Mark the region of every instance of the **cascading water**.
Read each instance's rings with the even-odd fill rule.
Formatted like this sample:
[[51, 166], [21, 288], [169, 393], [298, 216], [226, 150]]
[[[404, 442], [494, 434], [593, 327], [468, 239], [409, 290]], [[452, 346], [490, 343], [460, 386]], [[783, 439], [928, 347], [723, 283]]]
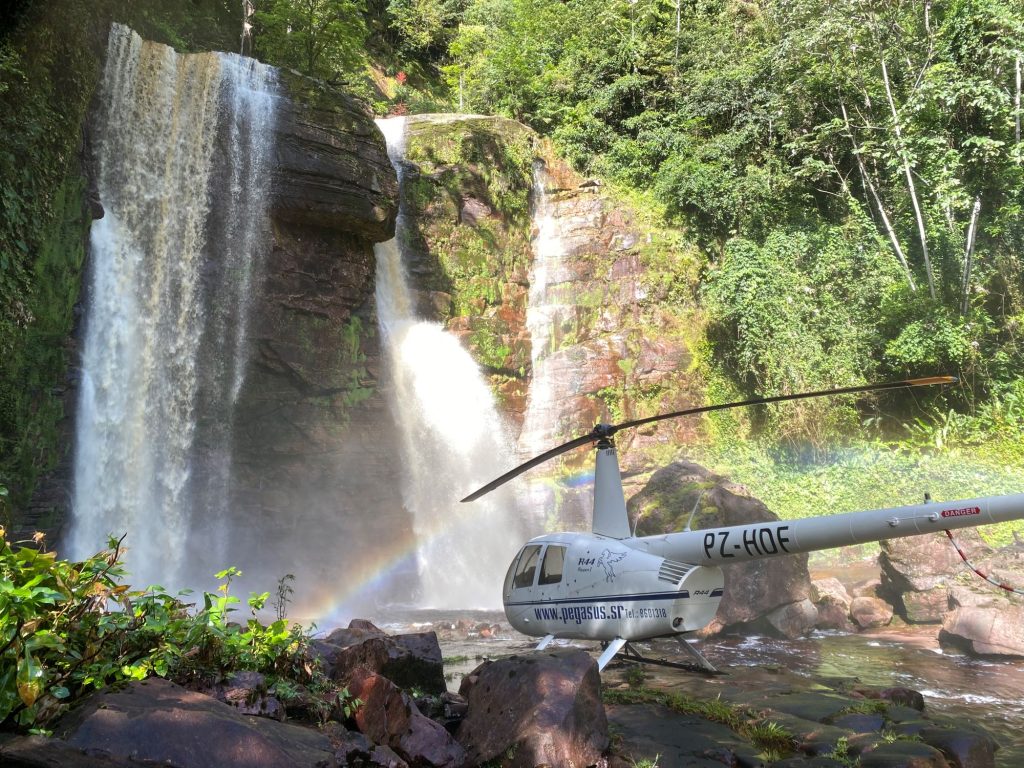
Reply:
[[534, 258], [531, 271], [526, 322], [531, 342], [531, 356], [532, 376], [524, 421], [519, 440], [521, 450], [528, 456], [534, 456], [554, 446], [558, 438], [559, 404], [555, 401], [554, 372], [551, 365], [550, 354], [556, 337], [553, 331], [560, 323], [566, 311], [572, 308], [571, 296], [565, 296], [558, 279], [560, 263], [566, 254], [557, 221], [547, 193], [548, 174], [540, 162], [535, 165], [533, 187], [535, 236], [533, 240]]
[[98, 125], [98, 186], [105, 213], [91, 231], [91, 270], [76, 444], [73, 523], [69, 541], [73, 556], [83, 557], [105, 545], [107, 535], [128, 533], [128, 564], [136, 586], [157, 581], [169, 586], [195, 585], [220, 559], [217, 524], [228, 502], [232, 408], [245, 375], [247, 312], [261, 270], [267, 236], [268, 162], [272, 146], [275, 95], [273, 69], [232, 54], [178, 55], [169, 47], [145, 41], [125, 26], [111, 28]]
[[[469, 353], [438, 324], [418, 319], [402, 261], [401, 243], [407, 235], [405, 218], [400, 206], [395, 239], [375, 246], [377, 310], [390, 378], [390, 402], [401, 437], [403, 501], [413, 517], [418, 546], [417, 556], [421, 587], [420, 606], [431, 608], [484, 608], [500, 603], [502, 572], [522, 540], [514, 499], [508, 491], [497, 491], [472, 504], [459, 504], [459, 499], [514, 465], [507, 438], [491, 392]], [[406, 124], [404, 117], [378, 121], [401, 184]]]
[[[556, 354], [563, 324], [572, 320], [576, 305], [572, 282], [565, 261], [567, 255], [556, 211], [547, 192], [550, 178], [543, 163], [539, 161], [534, 166], [533, 201], [534, 216], [533, 261], [531, 269], [526, 322], [531, 342], [531, 364], [532, 374], [523, 425], [519, 437], [520, 458], [524, 460], [542, 453], [574, 435], [566, 433], [564, 405], [559, 392], [572, 377], [566, 366], [572, 362]], [[535, 511], [535, 526], [559, 527], [566, 523], [585, 528], [592, 502], [588, 490], [586, 498], [574, 498], [572, 512], [562, 509], [554, 487], [550, 482], [533, 480], [527, 487], [525, 495], [528, 508]]]

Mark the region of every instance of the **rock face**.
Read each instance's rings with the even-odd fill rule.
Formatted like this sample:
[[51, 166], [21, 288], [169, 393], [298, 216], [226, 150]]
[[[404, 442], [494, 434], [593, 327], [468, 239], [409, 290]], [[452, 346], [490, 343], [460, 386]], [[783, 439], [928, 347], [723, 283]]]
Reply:
[[537, 766], [588, 766], [597, 763], [608, 743], [607, 721], [600, 693], [600, 677], [595, 660], [582, 650], [567, 649], [558, 651], [518, 655], [496, 661], [485, 662], [463, 681], [460, 692], [468, 700], [469, 710], [457, 733], [457, 738], [466, 748], [471, 766], [487, 763], [509, 768], [533, 768]]
[[[523, 125], [498, 118], [437, 116], [409, 117], [406, 179], [408, 213], [414, 225], [410, 274], [420, 293], [420, 311], [439, 320], [461, 338], [485, 371], [511, 424], [521, 428], [520, 449], [535, 452], [589, 429], [598, 421], [613, 421], [694, 404], [699, 386], [691, 370], [690, 323], [682, 318], [694, 316], [696, 273], [687, 272], [691, 254], [680, 251], [672, 238], [643, 224], [595, 183], [578, 177]], [[696, 423], [680, 421], [619, 438], [620, 459], [627, 468], [642, 449], [692, 435]], [[579, 492], [569, 489], [552, 500], [562, 524], [569, 528], [587, 528], [590, 512]], [[559, 241], [557, 252], [541, 268], [531, 251], [541, 236]], [[539, 336], [527, 326], [529, 306], [545, 330]], [[588, 464], [592, 458], [583, 452], [566, 460]], [[531, 165], [536, 157], [543, 158], [535, 179]]]
[[[637, 535], [651, 535], [684, 529], [696, 505], [691, 525], [694, 530], [775, 520], [777, 516], [740, 486], [733, 484], [693, 463], [679, 461], [655, 472], [643, 489], [631, 498], [628, 505], [631, 516], [639, 515]], [[709, 632], [747, 628], [793, 637], [807, 633], [817, 622], [817, 611], [808, 599], [811, 593], [806, 554], [737, 563], [723, 569], [725, 577], [725, 593]]]
[[364, 670], [355, 670], [349, 682], [349, 692], [363, 702], [356, 713], [355, 719], [360, 731], [375, 743], [386, 746], [411, 765], [442, 768], [459, 768], [466, 764], [466, 755], [463, 749], [441, 725], [421, 714], [412, 699], [386, 678]]
[[[229, 562], [268, 574], [295, 574], [296, 596], [316, 597], [312, 585], [361, 581], [364, 551], [351, 534], [358, 529], [362, 540], [390, 540], [400, 547], [409, 542], [410, 526], [395, 483], [380, 482], [393, 474], [391, 420], [379, 388], [380, 365], [373, 295], [374, 243], [391, 237], [397, 208], [397, 180], [386, 154], [385, 142], [365, 107], [351, 97], [286, 71], [281, 75], [285, 92], [279, 108], [271, 208], [272, 248], [251, 321], [251, 362], [235, 411]], [[295, 605], [293, 615], [315, 615], [316, 606]]]

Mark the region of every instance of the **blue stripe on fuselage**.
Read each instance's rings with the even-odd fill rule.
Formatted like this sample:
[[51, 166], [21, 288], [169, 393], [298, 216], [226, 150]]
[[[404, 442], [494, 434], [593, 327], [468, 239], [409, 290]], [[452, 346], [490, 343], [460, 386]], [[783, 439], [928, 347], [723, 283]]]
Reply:
[[672, 600], [689, 598], [689, 590], [681, 590], [672, 592], [625, 595], [608, 595], [604, 596], [571, 598], [505, 602], [505, 606], [517, 606], [550, 605], [572, 603], [617, 602], [637, 602], [653, 600]]

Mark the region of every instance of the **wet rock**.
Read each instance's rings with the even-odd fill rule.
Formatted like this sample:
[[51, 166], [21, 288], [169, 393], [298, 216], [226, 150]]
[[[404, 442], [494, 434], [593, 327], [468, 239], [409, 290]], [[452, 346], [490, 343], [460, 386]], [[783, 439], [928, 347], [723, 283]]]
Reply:
[[741, 740], [730, 728], [694, 715], [683, 715], [657, 704], [639, 704], [626, 706], [609, 706], [608, 720], [620, 737], [614, 751], [621, 758], [623, 766], [634, 766], [644, 758], [664, 766], [750, 766], [762, 764], [754, 747]]
[[347, 231], [377, 241], [388, 239], [393, 231], [398, 188], [396, 175], [388, 159], [383, 139], [366, 107], [348, 94], [289, 71], [282, 71], [284, 91], [280, 104], [276, 129], [277, 162], [274, 168], [272, 214], [276, 219], [293, 223]]
[[940, 751], [926, 744], [914, 742], [897, 741], [890, 744], [882, 744], [873, 749], [861, 753], [860, 760], [860, 768], [949, 768], [949, 764]]
[[354, 719], [360, 731], [375, 743], [388, 747], [411, 765], [441, 768], [458, 768], [466, 764], [466, 752], [442, 726], [420, 713], [412, 699], [387, 678], [363, 669], [355, 669], [349, 682], [349, 692], [363, 702], [356, 712]]
[[114, 756], [85, 754], [81, 749], [74, 747], [59, 739], [49, 738], [41, 736], [20, 736], [4, 742], [0, 736], [0, 764], [6, 768], [111, 768], [111, 766], [127, 766], [131, 764], [127, 758], [122, 759]]
[[921, 692], [905, 687], [873, 688], [855, 687], [853, 692], [866, 699], [883, 700], [899, 706], [912, 708], [918, 712], [922, 712], [926, 706]]
[[888, 625], [893, 617], [893, 610], [891, 605], [879, 598], [863, 596], [854, 598], [851, 603], [850, 613], [853, 620], [860, 628], [874, 628]]
[[885, 726], [885, 717], [880, 714], [872, 714], [850, 713], [838, 717], [834, 719], [832, 724], [838, 727], [860, 734], [872, 733], [880, 731]]
[[[893, 604], [898, 614], [910, 623], [941, 623], [949, 609], [950, 581], [962, 568], [962, 560], [945, 535], [937, 534], [882, 541], [879, 559], [881, 574], [880, 595]], [[980, 557], [991, 552], [975, 530], [958, 531], [958, 543]]]
[[932, 727], [923, 729], [917, 734], [923, 742], [936, 748], [942, 752], [951, 766], [955, 768], [994, 768], [997, 745], [991, 735], [979, 728], [955, 728], [951, 727], [941, 728]]
[[472, 766], [499, 758], [504, 768], [525, 768], [545, 764], [553, 766], [587, 766], [597, 762], [608, 743], [608, 725], [600, 694], [600, 677], [595, 660], [586, 652], [576, 649], [560, 649], [555, 651], [523, 654], [495, 661], [486, 661], [464, 679], [460, 691], [469, 703], [468, 713], [457, 731], [457, 739], [465, 746]]
[[352, 620], [348, 628], [335, 630], [325, 639], [311, 644], [312, 653], [323, 661], [326, 674], [333, 679], [345, 684], [357, 669], [369, 670], [387, 677], [400, 687], [420, 690], [427, 693], [440, 694], [446, 691], [442, 656], [436, 632], [389, 635], [366, 620]]
[[[951, 574], [955, 574], [960, 569], [961, 559], [944, 534], [937, 533], [933, 535], [914, 536], [882, 541], [879, 563], [881, 569], [883, 590], [893, 595], [908, 591], [922, 592], [945, 585]], [[982, 542], [975, 531], [965, 531], [958, 534], [966, 541], [969, 536], [971, 544]]]
[[92, 755], [105, 755], [115, 760], [186, 766], [190, 768], [322, 768], [336, 765], [328, 738], [315, 730], [240, 714], [233, 708], [209, 696], [188, 690], [158, 677], [131, 683], [118, 690], [106, 690], [90, 696], [85, 703], [60, 720], [54, 731], [69, 746]]
[[976, 655], [990, 655], [1020, 657], [1024, 656], [1024, 607], [1008, 603], [998, 607], [959, 607], [946, 616], [939, 637], [940, 641], [961, 647]]
[[816, 579], [811, 582], [810, 598], [815, 605], [819, 607], [823, 604], [834, 604], [848, 610], [852, 599], [842, 582], [832, 576], [821, 579]]
[[823, 629], [836, 629], [844, 631], [854, 631], [855, 627], [850, 619], [849, 610], [852, 599], [845, 587], [839, 580], [833, 577], [829, 577], [812, 581], [810, 598], [817, 609], [818, 615], [816, 626]]
[[772, 768], [847, 768], [847, 763], [842, 763], [832, 758], [820, 757], [792, 757], [777, 761], [771, 763]]

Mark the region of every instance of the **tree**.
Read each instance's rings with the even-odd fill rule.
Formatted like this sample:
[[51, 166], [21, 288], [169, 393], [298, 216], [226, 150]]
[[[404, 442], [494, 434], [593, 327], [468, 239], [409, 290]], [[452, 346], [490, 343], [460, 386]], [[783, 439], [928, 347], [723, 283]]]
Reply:
[[358, 71], [364, 61], [364, 44], [367, 34], [364, 20], [365, 0], [266, 0], [265, 7], [258, 6], [255, 14], [254, 49], [259, 57], [274, 65], [294, 68], [309, 76], [325, 79]]

